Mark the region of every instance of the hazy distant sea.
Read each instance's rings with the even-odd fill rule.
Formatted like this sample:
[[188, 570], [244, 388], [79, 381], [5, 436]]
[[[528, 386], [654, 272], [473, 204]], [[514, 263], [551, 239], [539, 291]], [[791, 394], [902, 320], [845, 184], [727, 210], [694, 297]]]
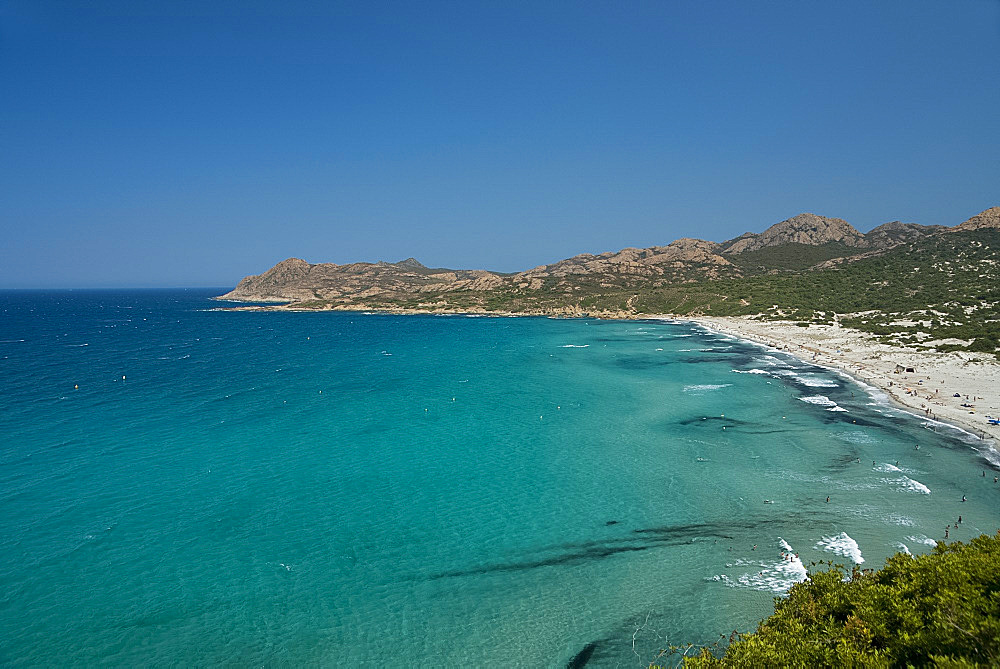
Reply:
[[583, 651], [593, 666], [645, 666], [666, 643], [711, 642], [734, 629], [747, 630], [772, 610], [771, 598], [803, 577], [809, 562], [828, 559], [875, 568], [898, 549], [925, 553], [961, 513], [964, 524], [950, 538], [965, 539], [1000, 527], [1000, 493], [974, 440], [896, 410], [840, 376], [688, 324], [511, 318], [219, 312], [208, 291], [0, 292], [0, 664], [10, 666], [149, 665], [379, 666], [564, 665]]

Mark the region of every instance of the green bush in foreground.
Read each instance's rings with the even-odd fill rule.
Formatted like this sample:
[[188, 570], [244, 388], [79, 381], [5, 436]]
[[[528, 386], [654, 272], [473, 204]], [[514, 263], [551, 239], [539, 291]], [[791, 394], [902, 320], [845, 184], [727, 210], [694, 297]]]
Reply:
[[776, 598], [775, 613], [760, 624], [756, 632], [732, 641], [721, 660], [705, 649], [699, 656], [685, 659], [684, 667], [881, 667], [938, 666], [953, 667], [1000, 666], [1000, 533], [993, 537], [983, 535], [967, 543], [939, 544], [930, 555], [914, 557], [899, 553], [888, 560], [885, 567], [877, 571], [855, 569], [849, 573], [840, 566], [811, 574], [806, 581], [792, 587], [786, 599]]

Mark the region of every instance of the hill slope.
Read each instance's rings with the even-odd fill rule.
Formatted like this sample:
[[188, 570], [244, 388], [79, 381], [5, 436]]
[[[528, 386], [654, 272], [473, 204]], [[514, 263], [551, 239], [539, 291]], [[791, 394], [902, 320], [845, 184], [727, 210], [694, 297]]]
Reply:
[[952, 228], [891, 222], [862, 235], [845, 221], [804, 214], [780, 222], [759, 235], [750, 233], [721, 244], [695, 239], [680, 239], [668, 245], [577, 256], [511, 275], [478, 270], [430, 269], [411, 258], [397, 263], [310, 264], [300, 259], [287, 259], [261, 275], [247, 277], [222, 299], [288, 302], [286, 308], [491, 311], [564, 315], [594, 314], [621, 318], [643, 313], [746, 315], [828, 322], [838, 313], [842, 322], [911, 344], [934, 339], [964, 339], [972, 350], [994, 351], [1000, 330], [1000, 207], [994, 207]]

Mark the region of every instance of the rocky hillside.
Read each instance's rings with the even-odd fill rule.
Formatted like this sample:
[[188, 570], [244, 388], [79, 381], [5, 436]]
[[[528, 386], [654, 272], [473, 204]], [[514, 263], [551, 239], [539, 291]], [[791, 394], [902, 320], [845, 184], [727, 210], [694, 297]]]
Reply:
[[1000, 228], [1000, 206], [988, 209], [958, 225], [953, 230], [960, 231], [975, 230], [987, 228]]
[[864, 235], [868, 248], [879, 249], [886, 249], [897, 245], [916, 241], [925, 236], [946, 230], [946, 226], [925, 226], [913, 223], [903, 223], [896, 220], [876, 227]]
[[373, 296], [398, 298], [408, 295], [445, 290], [487, 291], [501, 283], [501, 275], [481, 270], [429, 269], [413, 258], [395, 263], [356, 263], [340, 265], [331, 263], [311, 264], [297, 258], [290, 258], [281, 262], [262, 274], [249, 276], [240, 281], [236, 288], [218, 298], [223, 300], [306, 303], [316, 301], [338, 301], [369, 298]]
[[[697, 239], [679, 239], [667, 245], [579, 255], [522, 272], [508, 275], [481, 270], [431, 269], [412, 258], [394, 263], [311, 264], [296, 258], [286, 259], [261, 275], [248, 276], [220, 300], [285, 302], [293, 308], [404, 308], [422, 310], [533, 310], [545, 313], [572, 311], [598, 295], [632, 294], [672, 286], [826, 267], [881, 253], [947, 231], [1000, 227], [1000, 207], [994, 207], [953, 228], [897, 222], [885, 223], [864, 235], [844, 220], [803, 213], [776, 224], [761, 233], [749, 232], [721, 244]], [[633, 308], [635, 299], [627, 298], [616, 307], [625, 310]]]
[[839, 242], [849, 247], [863, 248], [868, 246], [865, 240], [865, 236], [844, 220], [836, 218], [829, 218], [809, 213], [803, 213], [771, 226], [761, 234], [747, 233], [722, 245], [724, 253], [734, 254], [792, 243], [811, 245], [821, 245], [832, 242]]

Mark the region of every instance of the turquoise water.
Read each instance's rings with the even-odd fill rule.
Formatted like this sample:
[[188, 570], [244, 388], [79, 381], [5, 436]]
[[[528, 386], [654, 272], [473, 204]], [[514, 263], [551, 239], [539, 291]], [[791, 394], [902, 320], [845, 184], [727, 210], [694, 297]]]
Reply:
[[0, 664], [17, 666], [88, 665], [442, 666], [477, 665], [566, 666], [574, 657], [590, 666], [646, 666], [667, 643], [709, 643], [735, 629], [749, 630], [813, 560], [877, 567], [895, 551], [926, 552], [962, 514], [963, 524], [949, 536], [962, 539], [1000, 528], [1000, 486], [994, 485], [996, 454], [962, 433], [894, 410], [875, 395], [833, 373], [685, 323], [457, 317], [219, 312], [208, 291], [0, 293]]

